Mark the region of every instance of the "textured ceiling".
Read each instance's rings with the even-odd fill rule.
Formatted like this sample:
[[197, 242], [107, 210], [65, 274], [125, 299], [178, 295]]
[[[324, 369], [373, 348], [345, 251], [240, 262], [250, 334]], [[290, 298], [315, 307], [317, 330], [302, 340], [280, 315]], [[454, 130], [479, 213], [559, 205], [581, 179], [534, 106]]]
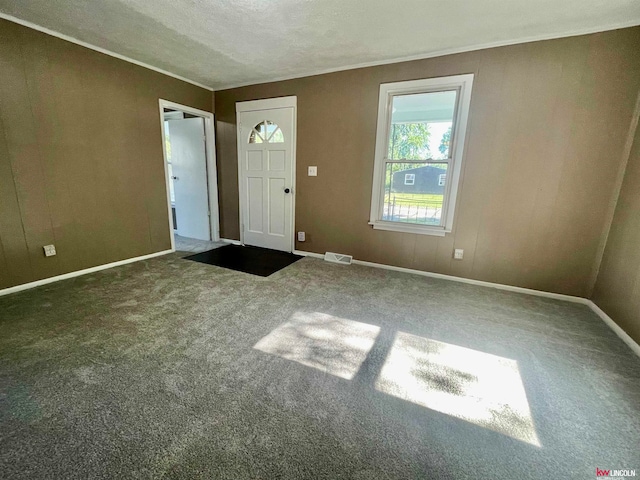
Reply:
[[532, 39], [556, 37], [640, 24], [640, 0], [271, 0], [0, 0], [0, 12], [60, 33], [217, 89], [232, 86], [306, 75], [356, 66], [431, 55], [435, 53], [471, 49], [487, 45], [515, 43]]

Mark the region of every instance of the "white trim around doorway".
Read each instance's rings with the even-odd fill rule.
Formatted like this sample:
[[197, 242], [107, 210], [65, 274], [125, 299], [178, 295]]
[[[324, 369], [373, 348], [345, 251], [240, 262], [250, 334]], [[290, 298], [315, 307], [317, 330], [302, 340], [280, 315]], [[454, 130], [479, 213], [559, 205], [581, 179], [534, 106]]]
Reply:
[[164, 164], [165, 178], [171, 245], [171, 250], [175, 252], [175, 238], [170, 191], [166, 149], [165, 148], [166, 143], [164, 127], [164, 108], [180, 111], [203, 118], [205, 127], [205, 141], [206, 157], [209, 211], [210, 233], [212, 241], [220, 241], [219, 214], [218, 192], [217, 183], [217, 172], [215, 148], [215, 134], [214, 113], [208, 112], [162, 99], [159, 99], [160, 122], [162, 139], [162, 148]]
[[267, 110], [281, 108], [297, 108], [297, 96], [289, 96], [285, 97], [281, 97], [248, 101], [236, 102], [236, 113], [250, 111]]

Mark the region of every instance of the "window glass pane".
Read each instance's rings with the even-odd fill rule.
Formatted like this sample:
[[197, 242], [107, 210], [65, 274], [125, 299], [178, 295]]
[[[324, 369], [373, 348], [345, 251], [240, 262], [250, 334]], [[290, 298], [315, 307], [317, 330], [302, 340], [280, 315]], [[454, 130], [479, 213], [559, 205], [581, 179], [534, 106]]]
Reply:
[[266, 127], [265, 122], [261, 122], [254, 127], [254, 130], [257, 131], [260, 136], [264, 139], [266, 139], [267, 138], [266, 133]]
[[267, 120], [266, 122], [265, 120], [266, 128], [266, 138], [269, 139], [274, 132], [275, 132], [278, 127], [277, 124]]
[[392, 163], [386, 162], [384, 200], [382, 220], [434, 226], [442, 226], [442, 212], [448, 163]]
[[251, 144], [258, 143], [263, 143], [263, 138], [255, 131], [257, 130], [253, 130], [250, 135], [249, 139], [249, 143]]
[[249, 143], [284, 143], [284, 137], [282, 132], [276, 123], [266, 120], [256, 125], [250, 134]]
[[449, 146], [457, 96], [457, 90], [393, 96], [387, 158], [391, 160], [424, 160], [431, 159], [442, 160], [450, 158]]
[[269, 143], [284, 143], [284, 137], [282, 131], [278, 127], [269, 139]]

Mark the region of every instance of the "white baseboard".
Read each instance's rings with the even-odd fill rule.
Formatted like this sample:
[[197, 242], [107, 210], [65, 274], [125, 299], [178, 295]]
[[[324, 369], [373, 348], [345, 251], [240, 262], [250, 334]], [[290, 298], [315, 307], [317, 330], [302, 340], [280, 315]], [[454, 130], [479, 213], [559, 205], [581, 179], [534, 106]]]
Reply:
[[[567, 301], [587, 305], [627, 344], [636, 355], [640, 356], [640, 345], [636, 342], [609, 316], [592, 301], [584, 298], [501, 284], [470, 279], [406, 268], [357, 260], [352, 260], [354, 264], [413, 274], [428, 277], [464, 283], [520, 293]], [[0, 290], [0, 296], [6, 295], [33, 288], [55, 282], [80, 276], [115, 267], [168, 254], [176, 251], [172, 249], [123, 260], [60, 275]], [[324, 255], [312, 252], [293, 250], [294, 254], [322, 259]], [[237, 245], [241, 244], [238, 240], [221, 239], [221, 241]]]
[[221, 243], [222, 242], [229, 243], [235, 245], [242, 245], [240, 241], [238, 240], [222, 238], [220, 238]]
[[313, 252], [310, 252], [298, 250], [293, 250], [293, 252], [291, 253], [302, 256], [307, 256], [315, 258], [324, 259], [324, 255]]
[[[358, 260], [353, 259], [352, 262], [354, 264], [418, 275], [428, 277], [476, 285], [503, 290], [561, 300], [588, 305], [590, 300], [580, 297], [549, 292], [495, 283], [436, 273], [413, 269]], [[293, 250], [295, 254], [323, 259], [324, 255], [312, 252]]]
[[[633, 352], [640, 356], [640, 346], [610, 317], [592, 301], [586, 298], [543, 291], [471, 279], [394, 266], [358, 260], [353, 259], [352, 263], [354, 264], [395, 271], [469, 284], [543, 297], [583, 304], [588, 306], [630, 347]], [[295, 254], [323, 259], [324, 255], [312, 252], [293, 250]]]
[[357, 260], [352, 260], [354, 264], [362, 265], [414, 274], [434, 278], [453, 281], [492, 288], [519, 293], [567, 301], [575, 303], [587, 304], [589, 300], [581, 297], [555, 293], [495, 283], [442, 274], [435, 273], [412, 269], [392, 266]]
[[0, 296], [6, 295], [33, 288], [55, 282], [80, 276], [115, 267], [160, 256], [174, 252], [175, 250], [171, 249], [142, 256], [127, 259], [81, 270], [43, 279], [36, 281], [7, 288], [0, 290]]
[[640, 345], [623, 330], [614, 320], [592, 301], [589, 299], [589, 305], [592, 310], [615, 332], [631, 349], [634, 353], [640, 357]]

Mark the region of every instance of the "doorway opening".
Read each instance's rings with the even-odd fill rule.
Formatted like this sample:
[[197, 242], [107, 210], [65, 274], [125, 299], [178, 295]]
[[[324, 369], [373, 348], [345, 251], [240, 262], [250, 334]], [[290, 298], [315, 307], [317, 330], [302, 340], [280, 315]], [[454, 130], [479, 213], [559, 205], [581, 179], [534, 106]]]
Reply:
[[161, 99], [159, 102], [164, 159], [165, 163], [165, 176], [168, 206], [171, 247], [173, 251], [200, 252], [220, 246], [218, 201], [213, 114]]

